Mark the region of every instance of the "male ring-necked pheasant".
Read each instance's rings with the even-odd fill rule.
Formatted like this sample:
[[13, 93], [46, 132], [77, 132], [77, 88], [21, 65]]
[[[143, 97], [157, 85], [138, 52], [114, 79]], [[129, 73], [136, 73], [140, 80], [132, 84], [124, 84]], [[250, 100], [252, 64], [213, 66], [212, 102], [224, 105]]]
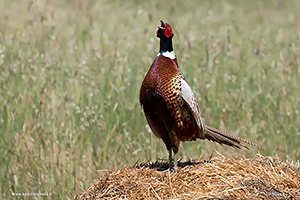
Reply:
[[222, 144], [238, 148], [243, 147], [248, 148], [240, 143], [246, 143], [255, 146], [259, 146], [255, 144], [207, 126], [199, 108], [193, 93], [189, 85], [183, 76], [179, 73], [177, 60], [173, 49], [172, 42], [173, 34], [171, 26], [161, 20], [161, 27], [158, 27], [156, 35], [160, 40], [160, 46], [159, 53], [150, 68], [142, 84], [140, 91], [140, 103], [144, 111], [147, 120], [151, 129], [155, 135], [163, 140], [169, 153], [169, 171], [172, 166], [172, 149], [175, 154], [174, 163], [174, 170], [177, 171], [177, 165], [178, 153], [180, 141], [193, 141], [197, 139], [207, 139]]

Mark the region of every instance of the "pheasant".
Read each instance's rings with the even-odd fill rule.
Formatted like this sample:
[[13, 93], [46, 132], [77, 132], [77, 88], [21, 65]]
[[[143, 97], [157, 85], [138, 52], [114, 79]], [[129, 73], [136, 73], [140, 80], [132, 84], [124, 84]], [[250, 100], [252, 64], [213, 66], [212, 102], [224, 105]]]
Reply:
[[238, 148], [244, 147], [248, 149], [248, 147], [243, 145], [244, 143], [259, 147], [258, 145], [228, 134], [206, 125], [192, 90], [184, 77], [179, 72], [176, 56], [173, 50], [172, 42], [173, 34], [171, 26], [161, 20], [161, 25], [156, 32], [156, 36], [160, 39], [160, 48], [157, 56], [151, 66], [141, 86], [140, 93], [140, 103], [142, 107], [148, 123], [152, 131], [155, 135], [163, 140], [169, 153], [169, 169], [171, 172], [172, 166], [172, 150], [174, 153], [174, 167], [173, 169], [176, 173], [177, 165], [178, 153], [180, 142], [191, 141], [198, 139], [207, 139], [222, 144]]

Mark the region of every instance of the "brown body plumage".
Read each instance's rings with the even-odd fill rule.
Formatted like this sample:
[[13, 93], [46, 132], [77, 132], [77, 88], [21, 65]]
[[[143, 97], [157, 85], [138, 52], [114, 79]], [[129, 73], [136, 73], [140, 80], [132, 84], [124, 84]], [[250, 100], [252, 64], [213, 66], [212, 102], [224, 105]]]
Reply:
[[230, 135], [205, 125], [205, 121], [202, 116], [194, 95], [185, 78], [179, 73], [177, 60], [173, 51], [172, 42], [173, 33], [170, 25], [161, 21], [161, 27], [157, 30], [157, 35], [160, 39], [160, 53], [155, 59], [142, 84], [140, 92], [140, 102], [143, 108], [147, 120], [151, 129], [155, 135], [163, 140], [169, 152], [170, 167], [171, 169], [172, 157], [172, 149], [175, 154], [174, 169], [177, 170], [177, 155], [179, 148], [180, 141], [190, 141], [198, 139], [207, 139], [216, 142], [234, 147], [240, 148], [241, 146], [246, 147], [240, 143], [245, 143], [257, 146], [257, 145], [252, 143]]

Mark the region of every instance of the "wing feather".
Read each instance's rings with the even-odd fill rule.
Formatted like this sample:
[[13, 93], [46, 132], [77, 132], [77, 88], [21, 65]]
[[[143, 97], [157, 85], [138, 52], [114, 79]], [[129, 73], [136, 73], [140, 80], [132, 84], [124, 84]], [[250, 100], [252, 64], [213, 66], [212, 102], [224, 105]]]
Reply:
[[192, 91], [192, 90], [187, 82], [184, 78], [184, 77], [180, 75], [181, 83], [181, 95], [184, 100], [191, 110], [197, 124], [200, 130], [199, 138], [204, 139], [205, 135], [205, 121], [201, 114], [201, 112], [198, 105], [195, 97]]

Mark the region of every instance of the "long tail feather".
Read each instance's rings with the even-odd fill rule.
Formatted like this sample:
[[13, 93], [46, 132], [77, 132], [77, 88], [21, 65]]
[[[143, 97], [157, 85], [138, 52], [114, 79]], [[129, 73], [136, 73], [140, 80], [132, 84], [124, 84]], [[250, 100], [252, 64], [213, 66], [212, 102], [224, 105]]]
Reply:
[[205, 138], [212, 141], [216, 142], [222, 145], [223, 144], [237, 148], [239, 148], [243, 147], [249, 149], [248, 147], [240, 143], [244, 143], [261, 148], [263, 148], [262, 147], [256, 144], [242, 139], [228, 134], [226, 133], [206, 125], [205, 128]]

